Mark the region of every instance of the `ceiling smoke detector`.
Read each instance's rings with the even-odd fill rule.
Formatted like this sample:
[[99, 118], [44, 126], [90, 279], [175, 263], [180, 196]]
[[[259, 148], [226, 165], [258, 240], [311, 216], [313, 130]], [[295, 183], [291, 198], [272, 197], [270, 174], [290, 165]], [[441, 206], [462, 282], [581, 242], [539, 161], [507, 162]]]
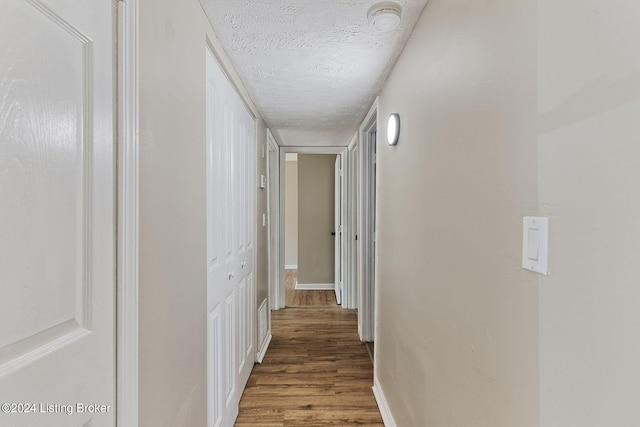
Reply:
[[387, 32], [397, 28], [401, 20], [401, 5], [391, 2], [383, 2], [374, 5], [369, 10], [367, 14], [370, 25], [376, 30], [380, 32]]

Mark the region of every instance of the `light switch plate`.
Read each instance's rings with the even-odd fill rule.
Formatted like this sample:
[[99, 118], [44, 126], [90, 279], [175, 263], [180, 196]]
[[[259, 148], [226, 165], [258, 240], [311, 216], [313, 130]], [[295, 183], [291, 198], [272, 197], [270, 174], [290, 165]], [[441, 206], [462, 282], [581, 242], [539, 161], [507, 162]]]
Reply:
[[543, 217], [523, 217], [523, 236], [522, 259], [522, 268], [529, 270], [545, 275], [549, 275], [548, 266], [548, 253], [549, 231], [549, 218]]
[[262, 189], [266, 188], [266, 176], [264, 175], [260, 175], [260, 188]]
[[264, 228], [267, 224], [267, 215], [268, 214], [264, 213], [262, 215], [262, 225]]

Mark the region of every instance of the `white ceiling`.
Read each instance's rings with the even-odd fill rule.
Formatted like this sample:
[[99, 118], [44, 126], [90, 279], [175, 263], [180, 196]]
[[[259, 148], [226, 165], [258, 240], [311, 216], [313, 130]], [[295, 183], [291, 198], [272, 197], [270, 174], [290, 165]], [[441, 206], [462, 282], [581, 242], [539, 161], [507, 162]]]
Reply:
[[425, 5], [427, 0], [395, 0], [402, 8], [402, 20], [398, 29], [385, 33], [376, 32], [368, 23], [367, 12], [378, 0], [199, 0], [222, 44], [260, 112], [281, 145], [292, 146], [316, 145], [321, 146], [347, 145], [377, 95]]

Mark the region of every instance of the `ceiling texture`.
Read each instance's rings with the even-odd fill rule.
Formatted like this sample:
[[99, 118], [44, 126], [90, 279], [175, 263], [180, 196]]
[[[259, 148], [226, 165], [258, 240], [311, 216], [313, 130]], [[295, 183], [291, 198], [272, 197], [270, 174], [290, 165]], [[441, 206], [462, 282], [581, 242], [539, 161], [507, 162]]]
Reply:
[[425, 5], [427, 0], [394, 0], [403, 9], [399, 27], [389, 32], [378, 32], [368, 22], [367, 13], [370, 7], [380, 2], [372, 0], [199, 0], [216, 34], [262, 116], [282, 146], [343, 146], [348, 144], [376, 97], [409, 36]]

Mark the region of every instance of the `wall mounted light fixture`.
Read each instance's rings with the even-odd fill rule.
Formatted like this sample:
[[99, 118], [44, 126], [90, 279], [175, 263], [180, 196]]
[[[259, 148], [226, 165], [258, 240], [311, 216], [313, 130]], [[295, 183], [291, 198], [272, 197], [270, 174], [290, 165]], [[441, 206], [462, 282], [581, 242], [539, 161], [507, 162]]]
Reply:
[[400, 118], [398, 113], [391, 113], [389, 116], [387, 126], [387, 140], [389, 145], [393, 146], [397, 144], [399, 139], [400, 129]]

